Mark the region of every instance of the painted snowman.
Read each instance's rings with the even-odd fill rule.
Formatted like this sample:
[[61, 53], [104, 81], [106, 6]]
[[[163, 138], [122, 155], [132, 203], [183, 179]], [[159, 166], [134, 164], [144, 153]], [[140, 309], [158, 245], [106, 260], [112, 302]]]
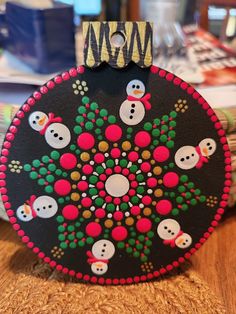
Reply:
[[184, 249], [190, 246], [192, 242], [192, 239], [190, 235], [181, 231], [180, 225], [179, 224], [176, 220], [172, 219], [166, 219], [159, 223], [159, 224], [157, 228], [157, 234], [158, 234], [160, 238], [164, 240], [163, 243], [166, 245], [170, 245], [172, 248], [176, 246], [179, 248]]
[[178, 167], [182, 169], [187, 170], [194, 168], [200, 169], [203, 165], [204, 163], [208, 163], [209, 159], [209, 157], [215, 153], [216, 149], [216, 143], [213, 139], [209, 138], [205, 138], [199, 143], [197, 147], [191, 146], [184, 146], [177, 150], [176, 154], [175, 155], [175, 162]]
[[40, 133], [40, 134], [45, 136], [45, 139], [48, 144], [52, 147], [57, 149], [61, 149], [65, 147], [69, 144], [71, 139], [71, 135], [69, 130], [65, 125], [61, 123], [63, 118], [59, 117], [55, 117], [54, 113], [49, 113], [48, 116], [45, 112], [37, 111], [32, 113], [29, 117], [29, 123], [31, 127], [32, 128]]
[[103, 239], [94, 243], [92, 247], [92, 251], [87, 251], [88, 260], [86, 261], [91, 265], [91, 269], [94, 274], [98, 275], [102, 275], [106, 273], [108, 269], [108, 263], [109, 261], [113, 256], [115, 252], [115, 248], [112, 242], [108, 240]]
[[133, 80], [128, 83], [128, 84], [126, 88], [127, 96], [127, 98], [121, 105], [119, 113], [121, 119], [125, 124], [130, 125], [136, 125], [142, 121], [145, 115], [145, 109], [148, 110], [152, 109], [149, 100], [151, 97], [150, 93], [149, 93], [145, 95], [145, 87], [142, 81], [138, 80]]
[[58, 205], [56, 201], [51, 197], [45, 195], [37, 198], [35, 195], [32, 195], [29, 200], [26, 201], [26, 203], [17, 208], [16, 213], [17, 217], [22, 221], [27, 222], [37, 217], [43, 218], [45, 219], [53, 217], [57, 212], [58, 208]]

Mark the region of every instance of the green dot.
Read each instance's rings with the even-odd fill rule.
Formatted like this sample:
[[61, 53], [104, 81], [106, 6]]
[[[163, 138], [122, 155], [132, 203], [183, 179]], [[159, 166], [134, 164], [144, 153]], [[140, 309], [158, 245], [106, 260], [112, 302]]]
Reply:
[[101, 198], [96, 198], [95, 200], [95, 204], [98, 206], [102, 206], [104, 204], [104, 200]]
[[99, 118], [96, 120], [96, 125], [99, 127], [103, 126], [104, 122], [103, 119]]
[[76, 222], [75, 225], [76, 227], [80, 227], [81, 224], [78, 222]]
[[200, 196], [199, 201], [201, 202], [205, 202], [206, 201], [206, 197], [204, 196]]
[[81, 152], [78, 148], [75, 152], [78, 156]]
[[118, 241], [117, 246], [119, 249], [123, 249], [125, 247], [125, 243], [123, 242], [119, 242]]
[[143, 248], [143, 244], [140, 243], [136, 245], [137, 250], [142, 250]]
[[172, 214], [175, 216], [179, 214], [179, 210], [176, 208], [175, 207], [172, 211]]
[[131, 247], [127, 247], [126, 250], [127, 253], [132, 253], [132, 248]]
[[60, 176], [62, 174], [62, 170], [59, 169], [58, 168], [55, 172], [56, 175]]
[[160, 222], [160, 218], [158, 217], [157, 217], [153, 220], [157, 223]]
[[67, 177], [68, 175], [68, 173], [67, 172], [63, 172], [62, 175], [63, 177]]
[[101, 134], [101, 129], [97, 128], [96, 130], [95, 128], [95, 133], [97, 134]]
[[130, 167], [130, 171], [133, 173], [136, 173], [138, 169], [137, 165], [133, 165]]
[[175, 166], [175, 164], [174, 163], [170, 163], [169, 166], [170, 168], [174, 168]]
[[59, 152], [55, 151], [52, 151], [50, 155], [52, 159], [57, 160], [61, 157], [60, 156]]
[[98, 182], [98, 177], [94, 175], [93, 175], [89, 177], [89, 182], [92, 184], [94, 184]]
[[76, 149], [76, 145], [72, 144], [71, 146], [70, 144], [70, 150], [74, 151]]
[[66, 242], [62, 242], [60, 245], [60, 246], [62, 249], [66, 249], [68, 246]]
[[95, 119], [95, 114], [93, 112], [89, 112], [87, 115], [87, 117], [90, 121], [91, 120]]
[[194, 183], [193, 182], [189, 182], [187, 186], [189, 189], [195, 188], [194, 187]]
[[115, 163], [114, 164], [114, 160], [110, 159], [108, 161], [107, 159], [106, 166], [110, 168], [114, 167]]
[[48, 166], [48, 170], [52, 171], [52, 172], [56, 170], [56, 165], [52, 164], [49, 164]]
[[128, 204], [126, 203], [121, 203], [120, 207], [122, 211], [123, 209], [123, 211], [127, 209], [128, 209]]
[[176, 134], [176, 132], [172, 130], [168, 132], [168, 136], [172, 138], [174, 138]]
[[45, 192], [50, 193], [52, 193], [54, 191], [52, 186], [51, 185], [47, 185], [45, 188]]
[[86, 243], [89, 244], [93, 244], [94, 243], [94, 239], [92, 237], [88, 237], [86, 240]]
[[196, 189], [194, 192], [195, 195], [200, 195], [201, 193], [200, 189]]
[[116, 121], [116, 117], [112, 115], [111, 114], [108, 118], [108, 121], [110, 124], [114, 124]]
[[76, 233], [76, 237], [79, 239], [82, 239], [84, 236], [83, 232], [80, 231]]
[[104, 117], [108, 115], [108, 111], [105, 109], [101, 109], [99, 114], [100, 114], [101, 117]]
[[127, 133], [132, 133], [133, 132], [133, 128], [129, 127], [127, 129]]
[[45, 167], [43, 167], [39, 169], [39, 173], [42, 175], [43, 175], [47, 174], [47, 170], [48, 171]]
[[162, 115], [162, 119], [164, 122], [168, 122], [169, 120], [169, 116], [168, 115], [164, 115], [163, 117]]
[[65, 239], [65, 235], [63, 234], [59, 234], [58, 238], [60, 242], [61, 241], [64, 241]]
[[131, 236], [134, 237], [136, 237], [136, 232], [131, 232]]
[[136, 178], [138, 182], [142, 182], [144, 180], [144, 176], [142, 174], [138, 174]]
[[148, 131], [152, 130], [152, 124], [149, 122], [148, 122], [144, 124], [144, 128], [147, 132]]
[[128, 240], [128, 243], [132, 246], [134, 246], [136, 242], [135, 240], [131, 238], [131, 239]]
[[75, 249], [77, 246], [75, 242], [71, 242], [69, 245], [71, 249]]
[[169, 140], [166, 144], [167, 147], [171, 149], [172, 148], [174, 147], [174, 141]]
[[76, 123], [80, 124], [81, 123], [84, 121], [84, 117], [80, 115], [79, 114], [76, 118]]
[[115, 211], [115, 205], [111, 203], [110, 203], [106, 206], [106, 210], [109, 210], [107, 211], [111, 212]]
[[82, 99], [82, 103], [86, 105], [87, 104], [89, 104], [89, 98], [86, 96], [85, 95]]
[[160, 134], [160, 130], [158, 129], [153, 129], [152, 134], [154, 137], [158, 137]]
[[53, 175], [47, 175], [46, 178], [47, 182], [51, 183], [55, 181], [53, 180], [55, 180]]
[[176, 202], [179, 204], [183, 203], [184, 200], [183, 197], [179, 196], [176, 198]]
[[102, 134], [101, 136], [100, 134], [98, 137], [99, 140], [102, 140], [103, 138]]
[[164, 134], [163, 133], [160, 137], [160, 141], [163, 143], [165, 143], [167, 140], [168, 139], [166, 135]]
[[170, 196], [171, 198], [175, 197], [175, 192], [170, 192]]
[[151, 240], [147, 240], [145, 243], [145, 245], [149, 247], [152, 246], [152, 241]]
[[43, 186], [45, 184], [45, 180], [42, 178], [41, 178], [37, 181], [39, 185]]
[[153, 145], [156, 146], [160, 143], [159, 142], [156, 138], [154, 141], [153, 139]]
[[105, 171], [103, 167], [101, 166], [97, 166], [96, 168], [96, 172], [99, 174], [101, 174]]
[[108, 234], [104, 234], [104, 238], [107, 239], [109, 238], [109, 235]]
[[170, 121], [169, 126], [173, 128], [174, 127], [176, 126], [176, 122], [174, 121]]
[[170, 112], [170, 117], [175, 118], [177, 117], [177, 113], [175, 111], [171, 111], [173, 112]]
[[39, 167], [41, 163], [40, 160], [33, 160], [32, 165], [35, 167]]
[[72, 241], [76, 238], [75, 237], [73, 234], [69, 234], [68, 237], [69, 240]]
[[129, 133], [127, 136], [127, 139], [130, 139], [131, 137], [131, 135]]
[[197, 204], [197, 200], [195, 199], [191, 199], [190, 202], [191, 205], [195, 206]]
[[70, 197], [68, 195], [65, 199], [67, 200], [65, 201], [69, 201], [70, 199]]
[[140, 254], [138, 251], [135, 251], [133, 254], [134, 257], [137, 258], [141, 255]]
[[81, 114], [85, 114], [86, 112], [86, 108], [83, 106], [79, 106], [78, 109], [78, 113]]
[[137, 196], [133, 196], [131, 199], [131, 202], [134, 204], [138, 204], [139, 202], [139, 198]]
[[140, 186], [137, 188], [137, 193], [139, 194], [143, 194], [145, 190], [144, 187]]
[[161, 128], [162, 131], [167, 132], [169, 129], [167, 125], [162, 125]]
[[192, 196], [193, 195], [189, 192], [186, 192], [185, 197], [186, 199], [190, 199]]
[[183, 204], [182, 206], [182, 210], [186, 211], [187, 209], [188, 211], [188, 205], [187, 204]]
[[64, 198], [59, 198], [58, 201], [61, 205], [62, 204], [64, 203]]
[[27, 171], [31, 171], [32, 168], [30, 164], [25, 164], [24, 166], [24, 170]]
[[69, 225], [67, 229], [68, 229], [69, 232], [73, 232], [75, 229], [75, 228], [73, 225]]
[[188, 176], [187, 175], [183, 175], [180, 177], [180, 181], [184, 183], [188, 181]]
[[153, 238], [154, 236], [154, 232], [153, 231], [149, 231], [147, 234], [147, 235], [149, 238]]
[[145, 236], [143, 235], [139, 235], [138, 238], [139, 241], [143, 242], [145, 240]]
[[145, 249], [144, 252], [147, 256], [148, 255], [150, 254], [150, 249]]
[[182, 193], [186, 191], [186, 188], [183, 186], [179, 186], [178, 189], [179, 192]]
[[86, 122], [85, 125], [85, 129], [88, 130], [92, 130], [93, 128], [93, 123], [91, 122]]
[[96, 188], [93, 188], [89, 189], [89, 194], [93, 196], [96, 195], [97, 195], [98, 191]]
[[78, 134], [82, 133], [82, 129], [81, 126], [75, 126], [73, 130], [74, 130], [74, 133], [78, 135]]
[[50, 158], [49, 157], [45, 155], [45, 156], [42, 157], [42, 162], [47, 163], [49, 162]]
[[156, 118], [155, 120], [154, 118], [154, 124], [156, 125], [160, 125], [160, 119]]
[[62, 216], [58, 216], [56, 219], [58, 223], [60, 223], [64, 222], [64, 217]]
[[91, 110], [92, 110], [96, 111], [94, 110], [98, 109], [98, 104], [96, 102], [92, 102], [90, 106]]
[[125, 159], [121, 159], [119, 163], [121, 167], [126, 167], [128, 163], [129, 162]]
[[32, 172], [31, 171], [29, 175], [31, 179], [37, 179], [38, 177], [38, 176], [37, 172], [33, 171]]
[[78, 240], [78, 245], [79, 247], [83, 247], [85, 244], [85, 242], [80, 240], [79, 242]]
[[147, 256], [142, 256], [141, 259], [142, 262], [146, 262], [148, 260]]
[[60, 232], [64, 232], [65, 231], [65, 227], [61, 225], [58, 227], [58, 231]]

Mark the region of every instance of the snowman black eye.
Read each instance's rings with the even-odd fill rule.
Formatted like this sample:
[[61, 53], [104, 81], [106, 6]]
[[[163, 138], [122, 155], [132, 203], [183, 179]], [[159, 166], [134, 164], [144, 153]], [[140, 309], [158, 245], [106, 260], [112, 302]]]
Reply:
[[135, 87], [138, 89], [140, 89], [140, 86], [138, 85]]
[[48, 208], [52, 208], [52, 205], [49, 205]]
[[212, 147], [209, 147], [209, 150], [212, 150]]
[[180, 159], [182, 163], [185, 159], [183, 158], [182, 158]]
[[171, 233], [171, 230], [168, 230], [168, 233]]
[[210, 143], [207, 143], [207, 146], [210, 146]]
[[102, 252], [105, 252], [105, 249], [103, 249]]
[[130, 105], [132, 106], [130, 107], [135, 108], [135, 104], [134, 103]]
[[105, 254], [101, 254], [102, 258], [104, 255]]
[[95, 269], [98, 271], [99, 271], [99, 268]]
[[187, 242], [188, 242], [187, 238], [186, 241]]
[[43, 209], [46, 209], [45, 205], [44, 207], [43, 205]]
[[132, 85], [133, 90], [135, 87], [135, 85]]
[[55, 132], [54, 137], [58, 137], [58, 133], [56, 133]]
[[170, 233], [173, 235], [174, 235], [174, 232]]
[[24, 215], [22, 216], [25, 218], [28, 216]]
[[132, 108], [130, 112], [133, 113], [136, 111], [133, 109]]
[[36, 121], [31, 122], [34, 124], [36, 124]]
[[106, 247], [106, 244], [103, 244], [104, 247]]
[[133, 119], [133, 116], [128, 117], [131, 119]]
[[39, 119], [41, 117], [37, 116], [36, 115], [36, 119]]
[[59, 137], [59, 140], [63, 140], [63, 137]]
[[35, 209], [38, 211], [40, 211], [40, 208]]
[[164, 229], [167, 229], [167, 226], [164, 226]]
[[24, 211], [22, 209], [21, 214], [24, 214]]
[[54, 130], [51, 130], [50, 133], [54, 133]]
[[190, 157], [188, 156], [186, 156], [187, 161]]
[[192, 154], [192, 157], [194, 157], [194, 154]]

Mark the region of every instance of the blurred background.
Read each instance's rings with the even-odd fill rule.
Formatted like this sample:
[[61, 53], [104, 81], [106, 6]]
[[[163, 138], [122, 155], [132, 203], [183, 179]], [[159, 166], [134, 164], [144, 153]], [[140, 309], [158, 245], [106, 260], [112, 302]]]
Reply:
[[[0, 141], [3, 141], [5, 132], [12, 118], [17, 110], [38, 86], [43, 84], [58, 73], [77, 65], [83, 63], [83, 48], [82, 21], [129, 21], [146, 20], [154, 23], [153, 51], [154, 58], [153, 63], [174, 73], [193, 85], [207, 100], [214, 108], [226, 131], [232, 153], [232, 161], [233, 171], [236, 170], [236, 10], [236, 0], [85, 0], [61, 0], [57, 1], [45, 0], [18, 0], [10, 1], [0, 0]], [[233, 206], [236, 201], [236, 184], [233, 183], [229, 205]], [[233, 179], [236, 183], [236, 172]]]

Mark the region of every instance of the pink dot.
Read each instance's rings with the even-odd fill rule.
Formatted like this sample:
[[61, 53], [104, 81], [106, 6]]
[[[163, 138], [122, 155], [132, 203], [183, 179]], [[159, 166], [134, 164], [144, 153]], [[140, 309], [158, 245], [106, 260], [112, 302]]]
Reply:
[[70, 181], [68, 181], [64, 179], [59, 179], [61, 180], [56, 181], [54, 185], [54, 189], [57, 194], [63, 196], [69, 194], [71, 190], [71, 186], [69, 182]]
[[128, 233], [125, 227], [121, 226], [118, 226], [113, 229], [111, 234], [113, 239], [117, 241], [121, 241], [125, 240], [128, 234]]
[[112, 142], [116, 142], [117, 141], [121, 138], [122, 134], [122, 129], [117, 125], [111, 125], [107, 127], [105, 131], [105, 135], [108, 140]]
[[65, 218], [69, 220], [73, 220], [77, 218], [79, 214], [79, 211], [77, 207], [73, 205], [69, 205], [65, 206], [62, 210], [62, 214], [64, 217]]
[[120, 211], [116, 211], [113, 216], [116, 221], [119, 221], [123, 219], [123, 213]]
[[141, 170], [144, 172], [149, 172], [151, 168], [151, 167], [150, 163], [146, 162], [145, 162], [141, 164]]
[[120, 149], [117, 148], [113, 148], [111, 151], [111, 156], [114, 158], [119, 158], [121, 154], [121, 153]]
[[130, 152], [128, 155], [128, 159], [133, 162], [137, 161], [139, 157], [138, 153], [136, 152]]
[[81, 204], [85, 207], [90, 207], [92, 204], [92, 200], [88, 197], [86, 197], [82, 199]]
[[97, 209], [95, 212], [95, 216], [98, 218], [104, 218], [106, 214], [105, 210], [101, 208]]
[[95, 141], [94, 136], [89, 133], [85, 132], [85, 133], [80, 134], [77, 139], [77, 143], [79, 147], [85, 150], [88, 150], [92, 148], [93, 146], [94, 148]]
[[87, 174], [91, 174], [93, 171], [93, 167], [90, 165], [84, 165], [82, 169], [83, 173], [89, 175]]
[[122, 174], [126, 176], [128, 176], [129, 172], [130, 171], [126, 168], [122, 170]]
[[88, 188], [88, 183], [85, 181], [80, 181], [77, 185], [78, 189], [81, 191], [86, 191]]
[[160, 146], [156, 148], [155, 149], [153, 153], [153, 156], [156, 161], [158, 162], [162, 162], [166, 161], [169, 157], [170, 154], [168, 149], [164, 146]]
[[163, 215], [167, 215], [172, 209], [172, 205], [170, 201], [168, 200], [160, 200], [156, 205], [156, 210], [159, 214]]
[[97, 153], [96, 155], [95, 153], [94, 160], [96, 163], [100, 163], [104, 162], [105, 158], [103, 154], [101, 153]]
[[86, 229], [85, 230], [87, 235], [92, 237], [96, 237], [99, 236], [102, 230], [102, 228], [98, 223], [94, 222], [90, 222], [86, 227]]
[[147, 196], [144, 196], [142, 199], [142, 203], [145, 205], [150, 205], [152, 201], [151, 197]]
[[149, 145], [151, 141], [151, 137], [149, 133], [145, 131], [142, 131], [138, 132], [135, 136], [135, 137], [134, 141], [137, 146], [141, 147], [145, 147]]
[[142, 233], [146, 233], [146, 232], [150, 231], [150, 230], [152, 226], [152, 224], [150, 220], [146, 218], [142, 218], [136, 223], [136, 227], [138, 231]]
[[65, 169], [72, 169], [76, 166], [77, 162], [77, 160], [76, 156], [71, 153], [67, 153], [63, 154], [60, 158], [60, 162], [61, 166]]
[[139, 206], [133, 206], [131, 209], [131, 210], [132, 215], [136, 215], [135, 216], [139, 215], [141, 210]]
[[116, 173], [120, 173], [122, 170], [123, 169], [119, 166], [115, 166], [114, 171]]
[[148, 187], [152, 188], [156, 186], [157, 184], [157, 180], [154, 178], [148, 178], [147, 183]]
[[163, 178], [163, 183], [166, 187], [171, 188], [176, 186], [179, 182], [179, 176], [174, 172], [168, 172], [170, 173], [166, 173]]
[[158, 73], [159, 68], [153, 65], [152, 65], [150, 69], [153, 74], [154, 74]]
[[100, 181], [98, 183], [97, 181], [96, 187], [99, 189], [103, 189], [104, 187], [104, 183]]

